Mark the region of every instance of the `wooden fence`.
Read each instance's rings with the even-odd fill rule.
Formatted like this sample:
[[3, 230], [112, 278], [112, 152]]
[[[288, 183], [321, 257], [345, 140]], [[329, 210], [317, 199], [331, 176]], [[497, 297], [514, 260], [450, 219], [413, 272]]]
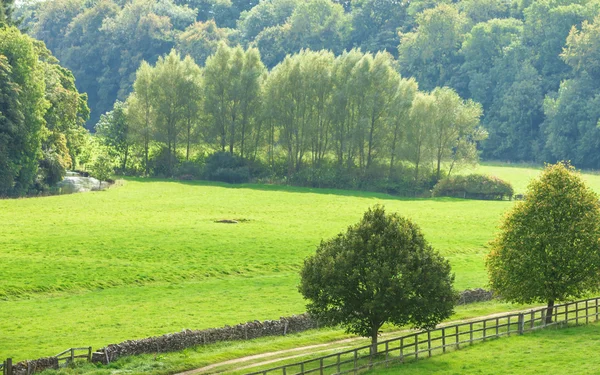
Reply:
[[[91, 362], [92, 351], [92, 347], [76, 348], [71, 348], [64, 351], [54, 356], [58, 360], [59, 366], [61, 361], [65, 361], [66, 364], [74, 362], [75, 359], [82, 358], [87, 359], [88, 362]], [[74, 354], [78, 351], [84, 351], [87, 353], [78, 355]]]
[[[87, 347], [83, 348], [70, 348], [50, 358], [54, 358], [54, 366], [60, 366], [62, 361], [66, 365], [70, 363], [74, 362], [75, 359], [85, 359], [89, 362], [91, 361], [92, 351], [92, 347]], [[18, 365], [13, 365], [12, 359], [8, 357], [0, 366], [1, 371], [2, 369], [2, 375], [13, 375]], [[36, 364], [37, 361], [24, 361], [26, 368], [26, 374], [30, 374], [35, 372]], [[82, 352], [82, 351], [86, 353], [82, 354], [75, 354], [78, 352]], [[33, 365], [34, 369], [29, 368], [31, 363]], [[37, 370], [40, 371], [46, 368], [44, 368]]]
[[538, 308], [523, 312], [505, 314], [478, 320], [469, 321], [456, 324], [441, 326], [435, 329], [416, 332], [400, 337], [384, 341], [378, 343], [378, 353], [373, 356], [370, 352], [370, 345], [307, 360], [247, 374], [247, 375], [274, 374], [292, 375], [315, 374], [343, 374], [352, 373], [356, 374], [364, 370], [420, 358], [428, 357], [480, 341], [517, 334], [557, 325], [562, 326], [571, 322], [577, 324], [586, 323], [599, 320], [600, 296], [595, 298], [567, 303], [555, 306], [552, 323], [546, 324], [546, 308]]

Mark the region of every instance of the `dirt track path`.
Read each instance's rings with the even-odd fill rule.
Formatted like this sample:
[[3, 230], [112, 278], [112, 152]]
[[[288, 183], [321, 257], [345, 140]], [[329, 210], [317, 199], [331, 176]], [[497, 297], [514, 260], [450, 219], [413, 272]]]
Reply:
[[[207, 366], [179, 373], [174, 375], [214, 374], [224, 372], [227, 370], [217, 370], [220, 367], [238, 364], [244, 364], [259, 359], [268, 359], [264, 361], [255, 362], [245, 366], [237, 367], [237, 370], [247, 369], [267, 365], [308, 355], [318, 353], [334, 350], [342, 350], [351, 348], [351, 346], [337, 347], [340, 345], [369, 340], [361, 337], [354, 337], [325, 343], [305, 346], [247, 356], [212, 364]], [[496, 317], [508, 314], [528, 311], [538, 307], [533, 307], [522, 310], [517, 310], [486, 315], [468, 319], [456, 320], [443, 323], [437, 326], [440, 327], [461, 323]], [[392, 338], [411, 331], [406, 329], [386, 333], [381, 335], [382, 339]], [[291, 354], [290, 356], [278, 357], [278, 355]], [[303, 353], [295, 354], [299, 352]]]

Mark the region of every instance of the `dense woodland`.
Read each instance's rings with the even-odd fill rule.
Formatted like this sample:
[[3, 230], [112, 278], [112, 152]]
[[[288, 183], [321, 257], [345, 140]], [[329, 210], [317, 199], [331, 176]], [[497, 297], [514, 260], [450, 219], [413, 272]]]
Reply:
[[10, 26], [12, 14], [11, 3], [0, 3], [0, 196], [9, 195], [22, 195], [45, 190], [63, 178], [66, 169], [87, 161], [89, 157], [87, 143], [90, 134], [82, 127], [89, 115], [86, 95], [78, 93], [71, 72], [63, 68], [42, 43], [22, 33], [15, 26]]
[[78, 91], [87, 94], [91, 115], [85, 126], [93, 132], [97, 130], [120, 171], [168, 176], [197, 174], [193, 165], [181, 161], [213, 162], [202, 158], [221, 150], [234, 157], [214, 156], [218, 170], [224, 163], [244, 174], [277, 176], [303, 183], [360, 187], [366, 180], [387, 180], [393, 184], [429, 186], [461, 164], [475, 161], [479, 150], [483, 158], [516, 161], [571, 160], [577, 167], [600, 168], [597, 148], [600, 143], [598, 92], [600, 45], [600, 3], [596, 1], [530, 1], [464, 0], [456, 2], [421, 0], [406, 2], [395, 0], [244, 0], [56, 0], [48, 1], [26, 1], [10, 11], [19, 28], [43, 42], [61, 64], [72, 71]]

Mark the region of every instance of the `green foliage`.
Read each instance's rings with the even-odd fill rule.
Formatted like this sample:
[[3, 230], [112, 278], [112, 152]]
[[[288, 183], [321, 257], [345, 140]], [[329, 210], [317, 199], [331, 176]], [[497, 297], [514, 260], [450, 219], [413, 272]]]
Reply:
[[90, 169], [90, 175], [96, 178], [100, 181], [99, 186], [100, 189], [102, 185], [102, 181], [107, 181], [111, 176], [114, 171], [113, 168], [112, 160], [109, 156], [104, 154], [99, 154], [96, 158]]
[[302, 270], [299, 290], [308, 302], [307, 311], [328, 322], [345, 326], [348, 332], [372, 338], [372, 353], [377, 351], [377, 336], [382, 325], [387, 322], [400, 326], [410, 325], [416, 328], [431, 328], [452, 314], [456, 296], [453, 287], [454, 276], [450, 274], [450, 264], [426, 242], [419, 228], [409, 220], [394, 214], [387, 214], [382, 206], [376, 206], [367, 211], [360, 222], [349, 227], [347, 231], [330, 240], [322, 241], [315, 255], [305, 260]]
[[492, 289], [507, 300], [521, 303], [538, 302], [548, 302], [548, 321], [552, 320], [552, 307], [555, 301], [562, 301], [583, 296], [587, 292], [598, 290], [598, 275], [600, 267], [600, 208], [597, 194], [587, 188], [579, 175], [569, 166], [560, 163], [547, 166], [540, 176], [529, 185], [525, 201], [517, 204], [505, 218], [499, 234], [491, 244], [491, 250], [486, 263], [488, 270]]
[[55, 153], [46, 151], [43, 153], [43, 157], [40, 161], [40, 171], [42, 174], [41, 178], [42, 182], [48, 186], [53, 186], [64, 178], [66, 170], [61, 161], [60, 156]]
[[217, 48], [221, 42], [228, 43], [228, 33], [227, 29], [219, 28], [213, 20], [203, 22], [197, 22], [186, 28], [184, 32], [180, 33], [177, 38], [176, 49], [184, 55], [190, 55], [198, 65], [203, 65], [208, 57], [216, 52]]
[[41, 144], [45, 127], [43, 116], [50, 105], [44, 97], [45, 86], [44, 81], [44, 71], [32, 39], [21, 33], [14, 27], [0, 28], [0, 158], [0, 196], [26, 194], [34, 183], [37, 175], [38, 161], [41, 155]]
[[[596, 81], [598, 74], [594, 60], [595, 21], [600, 15], [600, 9], [594, 1], [523, 1], [510, 2], [483, 0], [438, 1], [424, 0], [405, 2], [394, 0], [265, 0], [260, 2], [243, 0], [137, 0], [130, 2], [111, 1], [56, 0], [42, 3], [30, 1], [19, 4], [18, 14], [26, 19], [32, 30], [77, 77], [79, 90], [87, 93], [93, 110], [88, 125], [96, 123], [101, 113], [106, 113], [117, 99], [124, 101], [131, 90], [135, 72], [143, 61], [153, 64], [158, 58], [174, 48], [184, 55], [190, 54], [200, 65], [218, 49], [220, 43], [257, 48], [266, 67], [272, 69], [291, 55], [306, 50], [328, 50], [339, 56], [355, 47], [373, 54], [384, 50], [399, 59], [392, 65], [405, 77], [414, 77], [422, 89], [431, 91], [438, 87], [450, 87], [463, 98], [481, 103], [483, 111], [481, 123], [489, 135], [488, 139], [474, 141], [485, 159], [539, 162], [566, 159], [581, 167], [598, 169], [600, 162], [594, 151], [600, 143], [600, 134], [595, 127], [598, 119]], [[218, 144], [219, 132], [199, 131], [189, 137]], [[400, 148], [395, 149], [393, 158], [403, 158]], [[244, 151], [245, 156], [256, 153], [256, 146]], [[367, 89], [348, 85], [348, 90]], [[325, 90], [330, 80], [323, 80]], [[411, 151], [412, 159], [419, 159]]]
[[114, 106], [113, 110], [101, 116], [99, 121], [95, 127], [97, 136], [99, 137], [107, 148], [112, 157], [120, 159], [120, 170], [123, 174], [126, 168], [130, 149], [132, 145], [130, 130], [126, 117], [126, 109], [123, 102], [117, 101]]
[[250, 170], [246, 162], [240, 157], [224, 151], [211, 154], [206, 160], [205, 163], [203, 177], [209, 180], [231, 183], [239, 183], [248, 182], [250, 178]]
[[444, 178], [436, 184], [432, 192], [434, 197], [440, 197], [444, 196], [455, 197], [460, 197], [474, 199], [493, 199], [502, 200], [505, 198], [511, 199], [514, 193], [513, 188], [510, 183], [502, 180], [497, 177], [477, 174], [471, 174], [464, 176], [462, 175]]

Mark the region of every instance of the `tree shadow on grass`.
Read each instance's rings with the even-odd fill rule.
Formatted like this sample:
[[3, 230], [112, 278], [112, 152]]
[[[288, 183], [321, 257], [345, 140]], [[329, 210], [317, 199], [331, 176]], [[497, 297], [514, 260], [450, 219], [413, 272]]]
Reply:
[[301, 187], [275, 184], [263, 184], [251, 183], [231, 184], [222, 182], [203, 180], [182, 180], [153, 178], [123, 177], [124, 181], [130, 181], [146, 183], [157, 182], [166, 182], [191, 186], [214, 187], [218, 187], [230, 189], [247, 189], [261, 191], [319, 194], [341, 196], [365, 198], [371, 198], [383, 200], [410, 201], [427, 201], [463, 203], [471, 200], [458, 198], [442, 197], [433, 198], [429, 197], [418, 197], [402, 196], [370, 191], [322, 188]]

